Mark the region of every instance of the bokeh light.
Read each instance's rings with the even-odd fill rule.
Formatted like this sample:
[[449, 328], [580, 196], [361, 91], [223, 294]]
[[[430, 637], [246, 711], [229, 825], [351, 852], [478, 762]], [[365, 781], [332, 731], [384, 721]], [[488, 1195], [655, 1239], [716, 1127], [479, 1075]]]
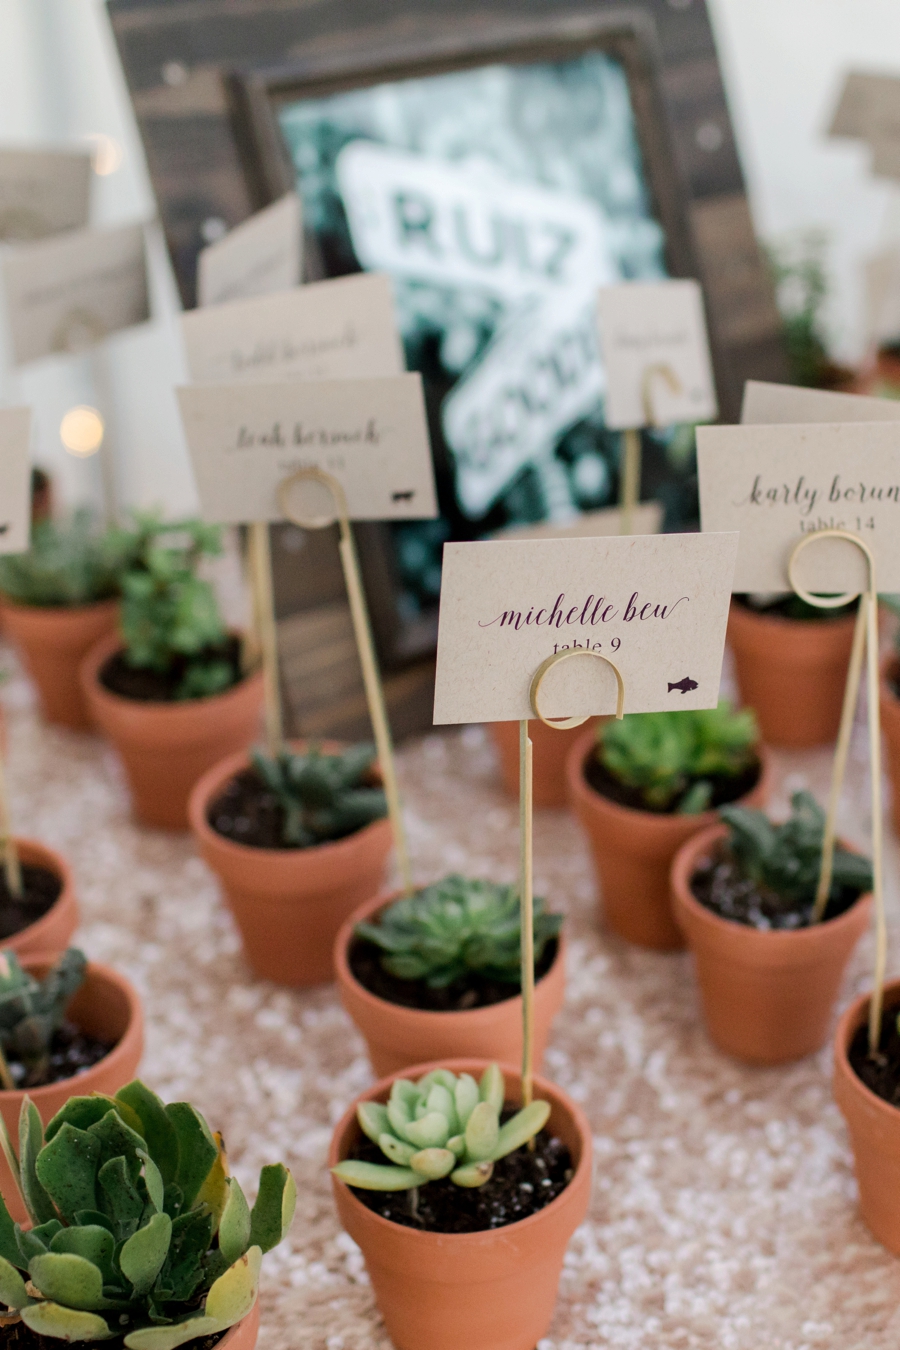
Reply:
[[82, 405], [71, 408], [64, 416], [60, 426], [60, 436], [63, 444], [69, 453], [78, 457], [89, 457], [98, 451], [102, 443], [104, 434], [104, 421], [98, 410], [89, 406]]

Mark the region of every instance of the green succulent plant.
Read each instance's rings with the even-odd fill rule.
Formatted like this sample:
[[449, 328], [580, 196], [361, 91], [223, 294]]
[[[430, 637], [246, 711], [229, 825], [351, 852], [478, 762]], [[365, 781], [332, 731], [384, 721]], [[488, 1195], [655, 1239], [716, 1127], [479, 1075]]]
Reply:
[[308, 847], [347, 836], [388, 814], [384, 790], [365, 781], [371, 776], [375, 760], [375, 747], [363, 743], [336, 754], [324, 753], [313, 746], [305, 755], [284, 750], [273, 758], [256, 749], [251, 753], [252, 762], [262, 782], [277, 798], [284, 811], [283, 842], [289, 846]]
[[26, 1069], [25, 1082], [15, 1085], [29, 1087], [46, 1082], [52, 1039], [63, 1023], [67, 1004], [84, 979], [87, 965], [86, 958], [80, 950], [73, 948], [66, 951], [42, 979], [24, 971], [13, 951], [0, 951], [0, 1043], [5, 1061], [18, 1060]]
[[111, 532], [111, 545], [120, 548], [131, 560], [121, 577], [122, 603], [121, 626], [126, 662], [132, 667], [166, 673], [182, 663], [185, 670], [175, 696], [179, 699], [191, 699], [219, 693], [235, 682], [231, 662], [207, 651], [225, 641], [226, 633], [213, 586], [197, 574], [201, 560], [221, 554], [221, 536], [219, 528], [195, 519], [165, 523], [154, 513], [135, 513], [133, 527]]
[[18, 1158], [3, 1129], [2, 1144], [34, 1224], [27, 1229], [14, 1222], [0, 1199], [0, 1300], [34, 1332], [64, 1341], [96, 1341], [122, 1337], [128, 1350], [169, 1350], [204, 1335], [223, 1332], [246, 1316], [255, 1302], [261, 1257], [285, 1236], [293, 1215], [297, 1191], [289, 1171], [281, 1165], [264, 1166], [252, 1211], [236, 1179], [229, 1176], [220, 1136], [213, 1136], [203, 1116], [186, 1102], [165, 1105], [138, 1080], [111, 1096], [72, 1097], [43, 1130], [36, 1106], [26, 1097], [20, 1114]]
[[733, 711], [725, 700], [715, 709], [675, 711], [626, 715], [623, 719], [606, 722], [598, 728], [596, 756], [605, 768], [623, 784], [640, 790], [648, 809], [675, 810], [681, 814], [697, 814], [707, 809], [712, 801], [714, 777], [737, 777], [755, 762], [759, 733], [753, 710]]
[[[355, 927], [356, 935], [375, 944], [381, 951], [381, 965], [388, 973], [400, 979], [424, 980], [430, 988], [443, 988], [471, 972], [512, 984], [519, 984], [521, 971], [519, 898], [517, 888], [454, 874], [388, 906], [374, 922], [362, 922]], [[534, 897], [534, 946], [536, 963], [540, 961], [548, 942], [558, 935], [564, 916], [545, 912], [543, 899]]]
[[503, 1074], [495, 1063], [486, 1068], [479, 1083], [466, 1072], [457, 1076], [445, 1069], [434, 1069], [416, 1082], [404, 1079], [394, 1080], [388, 1103], [362, 1102], [356, 1110], [362, 1132], [377, 1145], [390, 1163], [382, 1164], [359, 1160], [345, 1160], [332, 1169], [333, 1174], [351, 1186], [376, 1191], [406, 1191], [445, 1177], [460, 1187], [475, 1188], [484, 1185], [492, 1175], [494, 1163], [528, 1142], [544, 1127], [551, 1111], [548, 1103], [537, 1099], [500, 1125], [505, 1089]]
[[[721, 807], [720, 815], [729, 827], [728, 847], [742, 873], [761, 889], [770, 891], [801, 908], [814, 903], [819, 878], [826, 814], [808, 791], [798, 791], [791, 798], [791, 816], [781, 824], [773, 824], [763, 812], [738, 806]], [[869, 860], [838, 845], [835, 849], [829, 899], [837, 899], [846, 888], [861, 894], [872, 888], [872, 868]]]
[[30, 548], [26, 552], [0, 557], [0, 591], [15, 602], [30, 606], [65, 607], [82, 605], [114, 597], [119, 594], [121, 573], [131, 560], [126, 541], [118, 534], [98, 534], [90, 511], [80, 510], [65, 522], [39, 521], [32, 527]]

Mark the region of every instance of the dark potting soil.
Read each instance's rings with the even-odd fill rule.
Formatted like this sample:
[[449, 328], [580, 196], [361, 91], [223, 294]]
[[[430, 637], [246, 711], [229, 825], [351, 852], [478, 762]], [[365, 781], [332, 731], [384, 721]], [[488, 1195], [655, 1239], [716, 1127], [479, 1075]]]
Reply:
[[100, 1040], [82, 1031], [70, 1022], [64, 1022], [54, 1035], [50, 1049], [49, 1071], [34, 1081], [28, 1081], [27, 1068], [13, 1057], [8, 1060], [10, 1073], [17, 1088], [43, 1086], [72, 1078], [86, 1071], [105, 1057], [114, 1047], [109, 1042]]
[[[369, 1208], [383, 1217], [404, 1226], [435, 1232], [466, 1233], [500, 1228], [526, 1218], [544, 1208], [561, 1193], [572, 1179], [574, 1169], [569, 1147], [543, 1129], [536, 1137], [533, 1152], [525, 1145], [495, 1163], [491, 1179], [482, 1187], [470, 1189], [457, 1186], [446, 1178], [419, 1186], [415, 1214], [411, 1206], [411, 1192], [379, 1192], [354, 1188], [354, 1195]], [[387, 1161], [379, 1147], [362, 1135], [349, 1157], [383, 1164]], [[515, 1108], [504, 1109], [501, 1119], [505, 1121], [514, 1114]]]
[[242, 680], [240, 639], [232, 636], [221, 644], [209, 646], [190, 658], [182, 656], [176, 659], [170, 669], [164, 672], [129, 666], [123, 649], [115, 653], [104, 663], [99, 673], [99, 680], [106, 689], [125, 698], [143, 702], [181, 702], [176, 696], [188, 666], [198, 662], [227, 662], [232, 672], [232, 678], [227, 688], [216, 692], [224, 692]]
[[[813, 900], [802, 905], [765, 888], [745, 876], [723, 840], [713, 851], [710, 859], [699, 866], [691, 878], [691, 889], [696, 899], [708, 909], [726, 919], [762, 930], [795, 930], [809, 926], [813, 907]], [[843, 886], [838, 894], [830, 898], [826, 907], [823, 921], [836, 918], [850, 908], [859, 897], [860, 891]]]
[[[207, 822], [216, 832], [240, 844], [263, 849], [296, 850], [298, 845], [284, 842], [283, 836], [286, 813], [274, 793], [267, 787], [254, 768], [249, 768], [231, 779], [220, 794], [207, 808]], [[337, 835], [326, 842], [334, 842], [357, 831], [351, 830], [342, 835]]]
[[45, 915], [58, 898], [62, 890], [62, 881], [53, 871], [37, 865], [21, 864], [23, 890], [22, 898], [14, 897], [8, 889], [4, 870], [0, 867], [0, 941], [10, 938]]
[[900, 1031], [897, 1024], [900, 1005], [895, 1005], [883, 1011], [878, 1050], [874, 1056], [869, 1054], [868, 1021], [857, 1029], [848, 1051], [849, 1062], [857, 1075], [870, 1090], [893, 1106], [900, 1107]]
[[[584, 762], [584, 778], [594, 790], [615, 803], [632, 809], [664, 815], [676, 814], [680, 802], [697, 780], [691, 779], [683, 791], [666, 807], [651, 806], [646, 803], [641, 789], [623, 783], [591, 752]], [[706, 778], [712, 787], [712, 797], [708, 809], [714, 809], [738, 800], [754, 789], [759, 779], [761, 771], [760, 763], [756, 760], [738, 775], [717, 775]]]
[[779, 617], [796, 621], [826, 622], [845, 618], [856, 613], [857, 604], [855, 600], [834, 609], [824, 609], [811, 605], [793, 593], [778, 596], [763, 605], [751, 603], [745, 594], [735, 594], [732, 599], [743, 608], [753, 613], [768, 617]]
[[[348, 953], [348, 962], [354, 976], [363, 987], [375, 996], [395, 1005], [426, 1011], [457, 1012], [490, 1006], [518, 996], [521, 984], [502, 981], [472, 972], [442, 988], [430, 988], [425, 981], [401, 979], [384, 970], [381, 964], [381, 950], [371, 941], [357, 937], [352, 940]], [[550, 969], [556, 957], [558, 944], [555, 938], [548, 941], [540, 960], [535, 963], [535, 980], [539, 981]]]
[[[45, 1337], [31, 1330], [20, 1320], [6, 1325], [0, 1319], [0, 1350], [60, 1350], [65, 1342], [57, 1338]], [[101, 1341], [79, 1342], [79, 1350], [120, 1350], [123, 1345], [123, 1338], [117, 1337]], [[193, 1340], [188, 1343], [189, 1350], [213, 1350], [227, 1333], [222, 1332]]]

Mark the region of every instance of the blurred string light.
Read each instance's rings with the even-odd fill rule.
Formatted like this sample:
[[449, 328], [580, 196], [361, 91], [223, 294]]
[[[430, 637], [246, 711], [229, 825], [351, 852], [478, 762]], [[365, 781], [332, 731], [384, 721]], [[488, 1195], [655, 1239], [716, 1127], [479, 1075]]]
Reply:
[[103, 418], [97, 409], [83, 404], [70, 409], [63, 417], [60, 426], [60, 438], [67, 451], [74, 456], [85, 458], [97, 453], [102, 443], [105, 429]]
[[124, 151], [119, 141], [107, 133], [87, 133], [84, 138], [92, 145], [92, 163], [94, 171], [98, 176], [108, 176], [116, 172], [121, 165], [124, 157]]

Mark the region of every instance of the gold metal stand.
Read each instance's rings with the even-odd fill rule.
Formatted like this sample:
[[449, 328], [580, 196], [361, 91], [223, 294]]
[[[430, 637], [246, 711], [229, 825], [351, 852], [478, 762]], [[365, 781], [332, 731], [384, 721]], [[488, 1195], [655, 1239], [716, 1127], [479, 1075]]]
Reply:
[[[641, 472], [641, 440], [639, 428], [629, 428], [623, 431], [623, 447], [620, 496], [621, 515], [620, 534], [627, 535], [632, 533], [634, 512], [640, 498]], [[673, 368], [667, 363], [655, 363], [645, 369], [641, 382], [641, 398], [645, 417], [644, 426], [658, 426], [655, 414], [652, 385], [655, 378], [663, 378], [674, 395], [682, 391], [682, 384]]]
[[[252, 522], [248, 529], [248, 567], [253, 600], [254, 627], [262, 660], [264, 692], [264, 713], [267, 748], [270, 756], [274, 757], [282, 751], [284, 739], [278, 663], [277, 632], [274, 605], [269, 529], [267, 522]], [[245, 667], [253, 658], [252, 645], [243, 654]]]
[[[822, 857], [812, 922], [820, 921], [824, 915], [832, 879], [838, 805], [844, 779], [855, 712], [858, 700], [864, 649], [867, 657], [867, 691], [872, 823], [872, 856], [876, 927], [876, 954], [872, 996], [869, 1013], [869, 1052], [877, 1050], [880, 1033], [887, 954], [887, 936], [883, 889], [883, 830], [881, 788], [881, 739], [879, 693], [877, 592], [874, 556], [865, 541], [852, 532], [839, 529], [827, 529], [804, 536], [793, 549], [788, 564], [788, 577], [794, 593], [809, 604], [821, 609], [834, 609], [849, 603], [859, 595], [859, 604], [833, 767], [823, 842]], [[817, 596], [804, 589], [795, 579], [795, 566], [800, 553], [812, 543], [827, 538], [840, 539], [853, 544], [863, 553], [867, 567], [867, 588], [861, 592], [849, 592], [829, 597]]]
[[[339, 548], [368, 705], [394, 838], [404, 895], [412, 895], [413, 887], [392, 742], [356, 550], [348, 515], [346, 498], [341, 482], [318, 467], [299, 470], [284, 480], [277, 491], [279, 504], [284, 516], [302, 528], [310, 529], [323, 528], [337, 520], [340, 533]], [[292, 500], [294, 489], [310, 483], [319, 485], [329, 493], [329, 507], [324, 515], [304, 516]]]
[[[521, 938], [521, 979], [523, 1022], [523, 1048], [522, 1081], [523, 1105], [529, 1105], [533, 1094], [534, 962], [533, 897], [533, 747], [528, 732], [528, 719], [522, 719], [520, 723], [520, 912]], [[599, 660], [613, 670], [617, 684], [616, 718], [621, 719], [624, 714], [624, 683], [617, 665], [599, 652], [580, 648], [564, 650], [549, 656], [538, 668], [531, 681], [529, 699], [534, 717], [553, 729], [564, 730], [579, 726], [588, 720], [587, 716], [548, 720], [541, 711], [538, 700], [542, 683], [550, 669], [562, 661], [575, 657], [591, 657]]]
[[8, 795], [6, 780], [4, 757], [0, 752], [0, 849], [7, 888], [11, 896], [21, 900], [23, 893], [21, 866], [11, 828]]

